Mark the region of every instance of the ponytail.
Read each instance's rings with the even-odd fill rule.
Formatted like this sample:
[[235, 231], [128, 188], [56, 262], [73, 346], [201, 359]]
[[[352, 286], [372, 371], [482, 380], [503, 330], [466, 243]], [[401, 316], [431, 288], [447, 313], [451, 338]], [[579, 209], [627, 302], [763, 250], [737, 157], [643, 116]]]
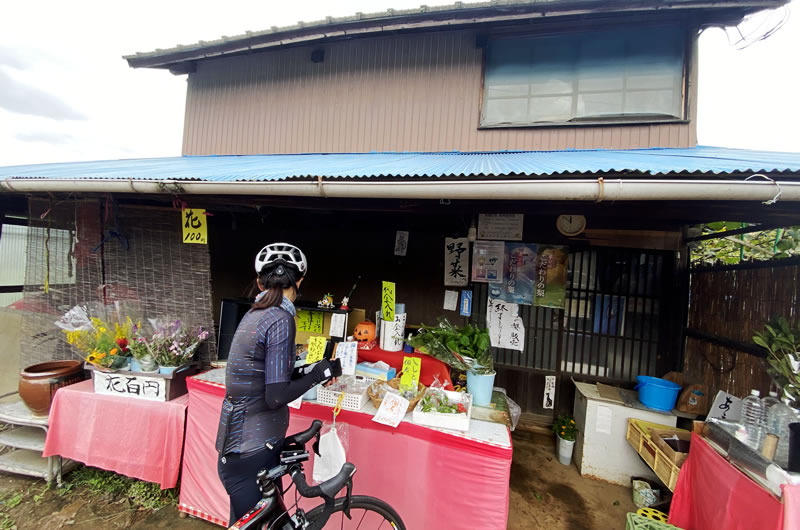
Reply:
[[281, 263], [277, 263], [264, 266], [258, 276], [259, 282], [264, 289], [263, 295], [251, 306], [251, 310], [263, 309], [280, 306], [283, 298], [283, 291], [286, 289], [292, 289], [296, 294], [297, 290], [297, 282], [300, 277], [299, 270], [294, 265]]

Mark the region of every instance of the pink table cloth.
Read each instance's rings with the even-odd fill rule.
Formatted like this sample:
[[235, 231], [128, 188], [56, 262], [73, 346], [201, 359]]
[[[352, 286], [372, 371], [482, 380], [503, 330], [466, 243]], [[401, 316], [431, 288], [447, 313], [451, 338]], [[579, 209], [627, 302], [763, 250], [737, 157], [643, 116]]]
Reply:
[[94, 393], [92, 380], [87, 380], [58, 390], [54, 397], [49, 417], [49, 427], [44, 452], [45, 457], [58, 455], [96, 467], [139, 479], [160, 484], [162, 489], [175, 487], [180, 469], [188, 395], [166, 402], [160, 402]]
[[718, 453], [701, 437], [693, 433], [688, 458], [681, 468], [670, 510], [669, 523], [686, 530], [756, 530], [760, 529], [781, 530], [800, 530], [800, 510], [798, 504], [800, 486], [784, 486], [784, 504], [736, 468]]
[[[510, 469], [513, 449], [470, 440], [405, 422], [396, 429], [372, 422], [369, 415], [343, 410], [336, 421], [349, 424], [349, 442], [348, 459], [358, 467], [354, 480], [354, 494], [376, 496], [396, 508], [408, 529], [506, 529], [508, 511]], [[180, 497], [179, 510], [226, 527], [229, 510], [228, 497], [217, 475], [217, 455], [214, 446], [224, 387], [189, 377], [187, 384], [189, 391], [189, 405]], [[332, 408], [304, 402], [300, 410], [291, 410], [289, 434], [306, 429], [317, 418], [329, 421], [332, 416]], [[319, 500], [301, 499], [300, 506], [307, 510], [319, 504]], [[305, 466], [309, 480], [313, 467], [313, 458]]]

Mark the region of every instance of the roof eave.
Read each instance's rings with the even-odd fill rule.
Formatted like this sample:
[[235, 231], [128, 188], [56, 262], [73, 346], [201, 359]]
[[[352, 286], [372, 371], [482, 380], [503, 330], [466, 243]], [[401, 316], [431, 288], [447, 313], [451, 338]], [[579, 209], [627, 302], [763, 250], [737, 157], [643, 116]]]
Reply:
[[712, 9], [716, 12], [729, 11], [739, 11], [742, 16], [750, 12], [777, 7], [786, 4], [789, 0], [745, 0], [728, 2], [693, 0], [676, 0], [666, 4], [649, 0], [634, 0], [610, 3], [593, 0], [576, 0], [560, 2], [535, 2], [530, 4], [488, 5], [484, 7], [475, 7], [433, 10], [426, 8], [416, 12], [388, 12], [383, 16], [352, 17], [309, 24], [300, 24], [286, 28], [276, 28], [263, 32], [249, 32], [244, 35], [169, 49], [123, 56], [131, 68], [160, 68], [173, 70], [178, 75], [192, 70], [183, 64], [223, 56], [339, 38], [361, 37], [390, 32], [406, 32], [440, 28], [455, 28], [482, 24], [515, 22], [547, 17], [560, 17], [593, 14], [636, 13], [656, 11], [687, 9], [695, 10]]

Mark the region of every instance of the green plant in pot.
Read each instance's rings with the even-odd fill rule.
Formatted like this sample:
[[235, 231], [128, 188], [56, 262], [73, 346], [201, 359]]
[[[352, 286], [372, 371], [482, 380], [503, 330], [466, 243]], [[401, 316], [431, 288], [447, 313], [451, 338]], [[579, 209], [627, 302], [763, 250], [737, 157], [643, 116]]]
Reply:
[[785, 317], [778, 317], [769, 322], [761, 332], [756, 332], [753, 338], [754, 342], [768, 351], [767, 361], [769, 365], [768, 372], [775, 384], [781, 387], [785, 398], [791, 401], [790, 406], [797, 408], [800, 404], [800, 321], [791, 324]]
[[570, 465], [574, 446], [578, 431], [576, 423], [573, 417], [569, 415], [561, 415], [554, 421], [552, 429], [557, 436], [558, 444], [558, 454], [559, 462], [564, 465]]
[[460, 328], [452, 325], [448, 320], [443, 318], [437, 326], [423, 326], [420, 332], [409, 339], [409, 344], [457, 369], [465, 371], [467, 375], [467, 383], [468, 391], [473, 395], [473, 404], [480, 406], [490, 405], [495, 375], [494, 362], [488, 330], [469, 324]]

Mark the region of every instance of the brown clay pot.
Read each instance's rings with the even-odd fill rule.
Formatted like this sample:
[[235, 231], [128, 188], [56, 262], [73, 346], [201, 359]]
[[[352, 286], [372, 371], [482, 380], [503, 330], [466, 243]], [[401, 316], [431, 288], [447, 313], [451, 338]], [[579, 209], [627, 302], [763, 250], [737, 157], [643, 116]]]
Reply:
[[52, 361], [29, 366], [21, 371], [18, 389], [20, 397], [25, 404], [35, 416], [48, 416], [53, 396], [58, 388], [82, 381], [85, 377], [81, 361], [67, 360], [65, 361]]

